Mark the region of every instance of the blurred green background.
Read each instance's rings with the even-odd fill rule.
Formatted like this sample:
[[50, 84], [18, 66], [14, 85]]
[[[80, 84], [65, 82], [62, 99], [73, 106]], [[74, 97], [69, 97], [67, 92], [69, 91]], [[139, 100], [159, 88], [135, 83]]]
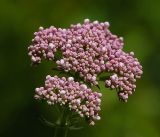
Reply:
[[44, 79], [47, 74], [53, 74], [49, 67], [52, 64], [43, 63], [36, 68], [30, 66], [30, 59], [27, 54], [27, 49], [33, 37], [33, 32], [37, 31], [39, 26], [49, 27], [49, 26], [53, 25], [57, 27], [69, 27], [70, 24], [74, 23], [83, 22], [83, 19], [88, 18], [92, 20], [109, 21], [111, 25], [110, 30], [115, 34], [124, 37], [125, 44], [124, 51], [134, 51], [136, 56], [142, 64], [144, 73], [142, 79], [137, 82], [137, 88], [135, 94], [129, 98], [128, 104], [119, 102], [115, 92], [107, 89], [103, 90], [103, 97], [101, 114], [102, 118], [101, 121], [97, 122], [95, 127], [87, 127], [83, 130], [70, 132], [68, 137], [122, 137], [160, 137], [160, 0], [0, 0], [0, 137], [53, 137], [54, 130], [43, 125], [38, 118], [41, 113], [45, 115], [50, 115], [47, 106], [42, 106], [33, 99], [34, 92], [34, 88], [44, 84]]

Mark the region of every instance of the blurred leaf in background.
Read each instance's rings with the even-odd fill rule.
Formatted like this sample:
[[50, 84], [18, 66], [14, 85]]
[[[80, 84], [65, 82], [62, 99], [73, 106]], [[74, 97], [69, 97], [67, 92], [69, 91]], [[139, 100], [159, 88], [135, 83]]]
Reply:
[[27, 48], [31, 42], [34, 32], [37, 31], [39, 26], [48, 27], [52, 25], [59, 27], [69, 27], [69, 24], [81, 22], [86, 18], [93, 20], [105, 21], [109, 21], [111, 25], [110, 29], [113, 33], [124, 37], [125, 46], [124, 47], [125, 51], [134, 51], [136, 56], [142, 64], [144, 72], [142, 79], [137, 82], [137, 89], [134, 95], [130, 97], [128, 103], [122, 103], [118, 101], [115, 91], [111, 91], [103, 87], [103, 84], [101, 84], [103, 91], [102, 112], [101, 110], [102, 120], [94, 127], [86, 127], [85, 129], [78, 131], [70, 132], [68, 136], [85, 137], [160, 137], [160, 108], [159, 110], [160, 103], [159, 99], [160, 95], [160, 53], [160, 33], [159, 29], [160, 21], [160, 1], [158, 0], [107, 0], [25, 0], [1, 0], [0, 3], [0, 80], [0, 137], [36, 137], [52, 137], [54, 130], [51, 128], [46, 127], [37, 119], [41, 113], [52, 117], [50, 110], [46, 105], [42, 106], [33, 99], [34, 92], [34, 88], [43, 84], [44, 79], [47, 74], [54, 75], [53, 71], [48, 69], [52, 64], [51, 62], [47, 63], [43, 63], [37, 67], [30, 67], [30, 60], [27, 54]]

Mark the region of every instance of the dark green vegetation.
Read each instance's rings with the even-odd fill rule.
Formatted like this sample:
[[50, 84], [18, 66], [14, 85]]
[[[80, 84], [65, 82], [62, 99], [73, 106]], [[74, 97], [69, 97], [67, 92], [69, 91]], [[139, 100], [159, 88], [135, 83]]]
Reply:
[[69, 137], [80, 137], [160, 137], [160, 108], [159, 110], [160, 103], [159, 99], [160, 95], [160, 39], [160, 33], [159, 29], [160, 21], [160, 0], [83, 0], [81, 1], [71, 0], [1, 0], [0, 2], [0, 86], [0, 137], [52, 137], [54, 134], [54, 129], [44, 126], [39, 119], [41, 114], [47, 117], [51, 120], [54, 120], [54, 116], [51, 111], [49, 106], [38, 102], [33, 99], [34, 92], [34, 88], [43, 85], [45, 77], [48, 74], [54, 75], [55, 74], [51, 68], [52, 64], [51, 62], [48, 63], [44, 62], [37, 67], [30, 67], [30, 60], [27, 54], [27, 49], [33, 37], [33, 32], [38, 30], [38, 26], [48, 27], [52, 25], [59, 27], [67, 27], [72, 23], [82, 22], [84, 18], [89, 18], [92, 20], [109, 21], [111, 25], [110, 29], [113, 33], [124, 37], [125, 46], [124, 47], [125, 51], [134, 51], [136, 56], [142, 64], [144, 73], [141, 80], [138, 80], [135, 94], [129, 98], [128, 103], [119, 102], [115, 92], [104, 88], [103, 93], [102, 110], [101, 112], [102, 120], [96, 123], [96, 126], [91, 128], [87, 127], [79, 131], [75, 131], [69, 132]]

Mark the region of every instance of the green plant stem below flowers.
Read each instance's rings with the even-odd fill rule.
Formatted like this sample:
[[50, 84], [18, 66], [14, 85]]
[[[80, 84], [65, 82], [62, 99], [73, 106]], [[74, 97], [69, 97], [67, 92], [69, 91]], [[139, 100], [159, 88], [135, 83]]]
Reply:
[[40, 120], [46, 125], [54, 129], [54, 136], [52, 137], [67, 137], [68, 135], [69, 130], [79, 130], [83, 128], [78, 125], [77, 125], [81, 119], [76, 112], [74, 112], [70, 111], [68, 107], [66, 105], [63, 107], [59, 106], [61, 105], [55, 104], [56, 109], [59, 115], [58, 114], [58, 118], [56, 122], [55, 123], [48, 121], [43, 117], [41, 115], [41, 119]]

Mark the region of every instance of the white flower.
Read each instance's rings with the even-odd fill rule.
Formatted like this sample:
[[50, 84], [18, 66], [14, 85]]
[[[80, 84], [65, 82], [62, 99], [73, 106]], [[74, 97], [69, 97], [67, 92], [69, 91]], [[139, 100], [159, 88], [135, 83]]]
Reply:
[[63, 95], [67, 92], [64, 90], [60, 90], [60, 94]]
[[49, 43], [48, 47], [49, 47], [50, 50], [56, 47], [55, 46], [53, 43]]
[[69, 82], [74, 81], [74, 78], [72, 77], [68, 77], [68, 81], [71, 81]]

